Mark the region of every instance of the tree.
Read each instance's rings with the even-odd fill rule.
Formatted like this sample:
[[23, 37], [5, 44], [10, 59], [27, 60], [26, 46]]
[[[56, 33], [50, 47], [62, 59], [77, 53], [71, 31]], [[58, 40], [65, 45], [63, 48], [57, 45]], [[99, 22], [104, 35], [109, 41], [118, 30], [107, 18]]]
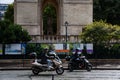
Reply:
[[10, 21], [10, 22], [14, 23], [14, 6], [15, 5], [11, 4], [9, 5], [8, 6], [8, 7], [5, 13], [4, 18], [5, 19]]
[[26, 30], [22, 29], [22, 27], [20, 25], [14, 24], [14, 6], [15, 5], [11, 4], [9, 5], [8, 6], [8, 7], [6, 11], [4, 16], [4, 20], [2, 21], [0, 21], [0, 40], [1, 38], [0, 43], [15, 43], [26, 42], [31, 40], [31, 38]]
[[108, 29], [108, 25], [102, 21], [98, 22], [95, 22], [92, 24], [86, 26], [82, 34], [81, 35], [82, 41], [85, 43], [89, 43], [87, 42], [94, 43], [96, 45], [100, 45], [102, 42], [103, 44], [106, 43], [109, 39], [109, 37], [108, 37], [110, 34], [110, 30]]
[[102, 19], [102, 20], [106, 20], [107, 23], [115, 24], [120, 25], [120, 19], [119, 21], [120, 17], [120, 8], [119, 10], [120, 6], [120, 0], [94, 0], [94, 10], [93, 8], [94, 14], [94, 20], [98, 21]]
[[119, 42], [120, 38], [120, 26], [116, 25], [114, 25], [113, 28], [115, 29], [113, 33], [111, 34], [113, 34], [112, 38], [115, 40], [117, 41], [115, 42]]
[[119, 46], [120, 46], [118, 41], [120, 40], [120, 26], [116, 25], [112, 25], [104, 22], [102, 21], [98, 21], [100, 22], [93, 22], [93, 23], [86, 26], [83, 32], [83, 34], [82, 32], [80, 36], [81, 38], [83, 43], [93, 43], [94, 46], [92, 47], [94, 47], [93, 52], [95, 54], [91, 55], [95, 57], [93, 58], [117, 58], [112, 55], [116, 54], [117, 56], [120, 55], [119, 50], [118, 52]]
[[22, 28], [20, 25], [14, 24], [12, 23], [8, 20], [3, 20], [5, 21], [0, 21], [0, 43], [15, 43], [26, 42], [31, 40], [31, 37], [29, 36], [27, 31], [23, 29]]
[[120, 38], [120, 26], [116, 25], [112, 25], [104, 22], [102, 21], [98, 21], [100, 22], [95, 22], [86, 26], [83, 32], [80, 36], [81, 36], [83, 44], [84, 43], [93, 43], [95, 47], [96, 46], [103, 46], [106, 47], [104, 46], [109, 47], [111, 46], [111, 43], [118, 43], [118, 42]]

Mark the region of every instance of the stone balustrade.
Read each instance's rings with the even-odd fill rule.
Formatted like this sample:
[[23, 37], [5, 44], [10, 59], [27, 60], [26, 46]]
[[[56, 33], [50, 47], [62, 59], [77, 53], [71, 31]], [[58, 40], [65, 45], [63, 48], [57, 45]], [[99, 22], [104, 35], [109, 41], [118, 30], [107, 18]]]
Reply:
[[[32, 39], [30, 42], [43, 43], [65, 43], [66, 41], [66, 35], [31, 35]], [[68, 35], [67, 37], [67, 41], [70, 42], [75, 43], [76, 42], [80, 42], [80, 40], [79, 35]]]

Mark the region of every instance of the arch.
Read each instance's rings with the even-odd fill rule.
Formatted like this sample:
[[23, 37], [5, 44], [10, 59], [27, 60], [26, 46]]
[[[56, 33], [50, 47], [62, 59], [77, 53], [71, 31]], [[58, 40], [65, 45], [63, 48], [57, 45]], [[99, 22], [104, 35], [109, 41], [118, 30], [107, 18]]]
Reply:
[[[42, 10], [41, 10], [41, 13], [42, 13], [42, 29], [43, 29], [43, 35], [55, 35], [58, 34], [59, 31], [59, 25], [58, 24], [59, 24], [59, 5], [58, 5], [58, 2], [56, 0], [43, 0], [43, 2], [42, 2], [42, 8], [41, 8]], [[45, 20], [44, 20], [44, 11], [48, 6], [50, 7], [51, 6], [52, 9], [54, 9], [54, 10], [56, 14], [55, 15], [56, 16], [56, 19], [55, 18], [53, 19], [54, 20], [54, 22], [52, 21], [52, 18], [49, 16], [49, 18], [47, 19], [47, 21], [45, 22]], [[50, 25], [52, 23], [52, 26]], [[47, 23], [47, 25], [45, 23]], [[49, 26], [48, 23], [49, 23]], [[53, 24], [55, 24], [53, 25]], [[46, 29], [46, 28], [48, 28]], [[53, 16], [52, 16], [53, 17]], [[49, 20], [50, 19], [50, 20]], [[45, 26], [46, 26], [46, 27]], [[46, 31], [47, 30], [47, 31]]]

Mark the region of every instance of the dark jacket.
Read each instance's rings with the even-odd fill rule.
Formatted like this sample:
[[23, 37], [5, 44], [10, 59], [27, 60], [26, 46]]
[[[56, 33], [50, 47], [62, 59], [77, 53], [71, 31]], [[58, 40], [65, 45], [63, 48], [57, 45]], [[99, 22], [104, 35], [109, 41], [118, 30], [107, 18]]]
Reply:
[[41, 56], [41, 63], [46, 64], [47, 62], [48, 57], [49, 58], [47, 54], [46, 53], [42, 53]]
[[71, 60], [73, 61], [77, 61], [76, 60], [79, 56], [77, 52], [71, 56]]

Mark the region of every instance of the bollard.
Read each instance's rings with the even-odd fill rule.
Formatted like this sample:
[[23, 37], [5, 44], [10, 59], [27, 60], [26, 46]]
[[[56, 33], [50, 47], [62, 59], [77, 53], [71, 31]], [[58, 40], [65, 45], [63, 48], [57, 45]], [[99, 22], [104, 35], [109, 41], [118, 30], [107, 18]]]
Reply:
[[54, 80], [54, 75], [52, 75], [52, 80]]

